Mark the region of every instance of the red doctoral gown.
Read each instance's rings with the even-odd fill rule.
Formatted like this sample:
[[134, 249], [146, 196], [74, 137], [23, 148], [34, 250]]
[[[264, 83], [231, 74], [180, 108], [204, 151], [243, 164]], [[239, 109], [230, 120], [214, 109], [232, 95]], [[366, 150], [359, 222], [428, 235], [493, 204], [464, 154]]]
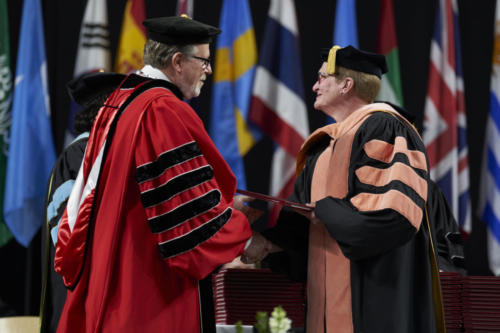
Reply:
[[108, 99], [96, 118], [89, 140], [84, 161], [59, 228], [54, 268], [62, 275], [69, 290], [58, 328], [59, 332], [187, 332], [211, 331], [214, 327], [204, 327], [200, 282], [221, 265], [241, 254], [251, 232], [246, 216], [231, 207], [236, 185], [234, 176], [207, 134], [201, 121], [190, 106], [179, 98], [180, 93], [176, 87], [163, 80], [150, 80], [132, 74]]

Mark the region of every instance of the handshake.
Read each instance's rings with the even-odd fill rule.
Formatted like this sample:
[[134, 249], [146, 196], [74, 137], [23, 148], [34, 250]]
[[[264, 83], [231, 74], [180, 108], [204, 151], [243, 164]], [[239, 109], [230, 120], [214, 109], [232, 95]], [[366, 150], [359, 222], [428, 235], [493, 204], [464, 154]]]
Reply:
[[[245, 248], [244, 254], [241, 257], [241, 261], [245, 264], [252, 264], [262, 260], [269, 254], [272, 253], [282, 251], [280, 247], [268, 240], [259, 233], [258, 232], [254, 232], [249, 244]], [[246, 215], [248, 220], [251, 224], [257, 220], [263, 213], [263, 211], [253, 208], [244, 203], [253, 201], [256, 198], [246, 195], [239, 195], [234, 197], [234, 202], [233, 207]], [[311, 223], [315, 224], [322, 223], [314, 214], [314, 210], [315, 204], [301, 204], [285, 201], [286, 200], [277, 199], [282, 203], [284, 203], [292, 208], [296, 212], [308, 218]], [[261, 195], [261, 197], [276, 199], [276, 198], [269, 197]], [[248, 193], [253, 193], [251, 192], [245, 191]]]
[[254, 232], [249, 245], [245, 249], [244, 253], [241, 257], [241, 261], [246, 264], [250, 264], [258, 262], [265, 258], [269, 253], [278, 252], [283, 250], [273, 243], [268, 240], [259, 233], [258, 232]]
[[[270, 253], [280, 251], [281, 249], [265, 238], [258, 232], [254, 232], [252, 237], [245, 248], [245, 252], [240, 258], [243, 263], [248, 264], [252, 264], [262, 260]], [[236, 195], [234, 199], [233, 207], [245, 214], [251, 225], [255, 221], [265, 212], [251, 207], [245, 204], [254, 200], [254, 198], [246, 195]]]

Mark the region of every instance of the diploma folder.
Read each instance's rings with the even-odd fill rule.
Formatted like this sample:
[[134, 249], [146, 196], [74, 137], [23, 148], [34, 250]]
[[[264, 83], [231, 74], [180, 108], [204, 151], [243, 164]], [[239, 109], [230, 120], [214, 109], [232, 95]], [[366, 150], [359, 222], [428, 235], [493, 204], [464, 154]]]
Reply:
[[286, 206], [293, 208], [298, 209], [305, 211], [312, 211], [314, 207], [310, 207], [304, 204], [290, 201], [284, 199], [263, 194], [245, 190], [239, 189], [237, 189], [236, 192], [243, 195], [246, 195], [255, 199], [273, 203]]

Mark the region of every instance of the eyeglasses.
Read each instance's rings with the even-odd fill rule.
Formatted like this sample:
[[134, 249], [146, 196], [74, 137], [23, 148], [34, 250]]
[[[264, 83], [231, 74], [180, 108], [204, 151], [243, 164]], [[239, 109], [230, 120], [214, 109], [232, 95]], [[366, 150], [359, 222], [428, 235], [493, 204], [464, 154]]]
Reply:
[[202, 65], [203, 69], [207, 69], [211, 64], [211, 59], [209, 58], [205, 58], [191, 55], [190, 57], [202, 61]]

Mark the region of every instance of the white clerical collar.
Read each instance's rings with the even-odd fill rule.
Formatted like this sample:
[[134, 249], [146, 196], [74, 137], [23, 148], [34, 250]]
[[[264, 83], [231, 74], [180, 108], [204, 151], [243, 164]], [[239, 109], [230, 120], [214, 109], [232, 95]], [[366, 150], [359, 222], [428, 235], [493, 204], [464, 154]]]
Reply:
[[158, 79], [165, 80], [169, 82], [171, 82], [167, 76], [160, 70], [151, 66], [152, 65], [145, 65], [141, 70], [137, 71], [137, 73], [136, 74], [154, 79]]

